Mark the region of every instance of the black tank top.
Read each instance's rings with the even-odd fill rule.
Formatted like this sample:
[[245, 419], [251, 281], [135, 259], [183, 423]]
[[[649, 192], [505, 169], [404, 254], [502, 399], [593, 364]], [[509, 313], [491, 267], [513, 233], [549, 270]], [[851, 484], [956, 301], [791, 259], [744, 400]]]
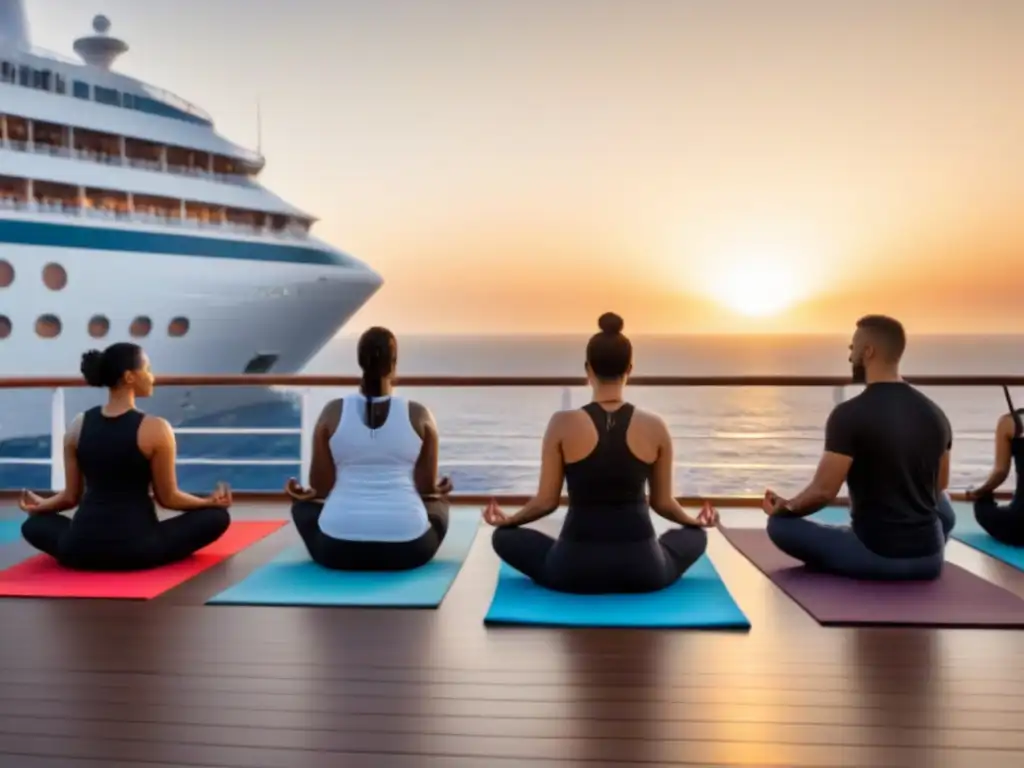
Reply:
[[631, 404], [625, 404], [615, 411], [606, 411], [596, 402], [582, 408], [591, 418], [597, 430], [598, 442], [594, 450], [582, 460], [564, 465], [569, 501], [569, 510], [560, 537], [566, 541], [612, 543], [644, 541], [655, 537], [645, 492], [653, 466], [643, 462], [630, 451], [625, 438], [635, 409]]
[[84, 494], [73, 521], [78, 534], [107, 538], [124, 538], [149, 531], [158, 520], [149, 491], [152, 479], [149, 461], [138, 447], [138, 432], [145, 415], [135, 409], [114, 417], [105, 416], [100, 406], [85, 412], [78, 440], [77, 459], [84, 478]]
[[1022, 420], [1022, 411], [1015, 409], [1007, 387], [1003, 388], [1014, 424], [1014, 436], [1011, 442], [1011, 451], [1013, 458], [1016, 477], [1016, 486], [1012, 504], [1016, 506], [1024, 506], [1024, 420]]

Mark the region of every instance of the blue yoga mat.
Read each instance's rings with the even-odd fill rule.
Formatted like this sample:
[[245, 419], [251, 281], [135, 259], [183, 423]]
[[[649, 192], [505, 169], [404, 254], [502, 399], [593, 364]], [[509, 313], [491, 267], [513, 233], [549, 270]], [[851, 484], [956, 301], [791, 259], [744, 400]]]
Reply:
[[750, 628], [750, 622], [733, 599], [709, 558], [705, 554], [672, 586], [655, 593], [620, 595], [577, 595], [554, 592], [539, 586], [504, 562], [500, 569], [496, 590], [484, 623], [585, 627], [686, 628]]
[[827, 507], [807, 517], [817, 522], [830, 525], [850, 525], [850, 515], [849, 508], [845, 507]]
[[954, 505], [957, 515], [957, 521], [951, 536], [955, 539], [1019, 570], [1024, 571], [1024, 548], [1010, 546], [997, 541], [982, 529], [975, 518], [972, 504], [958, 503]]
[[208, 600], [207, 604], [298, 606], [317, 606], [438, 607], [454, 581], [470, 549], [479, 528], [480, 514], [475, 511], [452, 511], [446, 538], [432, 562], [414, 570], [399, 572], [345, 572], [326, 569], [312, 562], [306, 549], [301, 544], [291, 548], [255, 571], [242, 581]]
[[21, 525], [25, 518], [14, 520], [0, 520], [0, 545], [12, 543], [18, 541], [21, 537]]

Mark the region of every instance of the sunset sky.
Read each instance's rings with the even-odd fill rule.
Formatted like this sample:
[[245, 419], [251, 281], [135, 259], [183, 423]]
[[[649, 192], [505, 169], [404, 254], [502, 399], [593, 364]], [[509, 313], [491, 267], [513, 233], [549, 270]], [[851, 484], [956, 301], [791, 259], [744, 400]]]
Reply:
[[599, 312], [614, 308], [633, 332], [846, 332], [856, 315], [878, 311], [897, 314], [917, 333], [1024, 332], [1024, 2], [1018, 0], [248, 0], [104, 1], [26, 0], [35, 44], [67, 54], [98, 11], [132, 47], [118, 69], [173, 91], [211, 111], [222, 134], [255, 146], [257, 98], [263, 111], [264, 184], [321, 218], [316, 234], [376, 267], [387, 284], [347, 330], [383, 322], [399, 332], [589, 332]]

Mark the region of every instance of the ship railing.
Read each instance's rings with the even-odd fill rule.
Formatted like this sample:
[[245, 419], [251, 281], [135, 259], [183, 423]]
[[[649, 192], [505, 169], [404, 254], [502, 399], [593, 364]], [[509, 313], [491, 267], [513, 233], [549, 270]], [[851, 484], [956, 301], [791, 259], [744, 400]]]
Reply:
[[254, 237], [271, 237], [283, 240], [307, 240], [309, 233], [301, 227], [292, 225], [280, 229], [276, 229], [226, 220], [211, 219], [206, 221], [187, 216], [183, 219], [178, 213], [164, 214], [141, 210], [129, 211], [124, 209], [95, 206], [80, 207], [76, 202], [52, 199], [27, 201], [13, 195], [2, 195], [0, 199], [0, 210], [9, 210], [27, 213], [68, 216], [79, 216], [100, 220], [185, 227], [198, 230], [207, 229]]
[[[311, 396], [316, 388], [355, 389], [361, 380], [357, 377], [311, 375], [170, 375], [158, 377], [160, 387], [283, 387], [297, 396], [299, 404], [299, 425], [295, 427], [205, 427], [175, 428], [176, 435], [296, 435], [300, 441], [299, 459], [274, 459], [178, 458], [180, 465], [199, 464], [265, 466], [298, 465], [301, 479], [308, 479], [312, 456], [312, 432], [318, 416]], [[49, 389], [51, 394], [50, 412], [51, 442], [49, 458], [0, 457], [0, 464], [49, 465], [51, 491], [64, 488], [63, 446], [68, 420], [65, 403], [65, 390], [86, 387], [84, 381], [76, 377], [0, 378], [0, 390], [31, 389]], [[828, 376], [637, 376], [630, 379], [630, 387], [672, 387], [676, 388], [723, 387], [827, 387], [832, 389], [833, 401], [837, 404], [845, 400], [847, 388], [854, 385], [848, 378]], [[574, 391], [586, 388], [586, 380], [578, 377], [472, 376], [402, 376], [397, 383], [404, 387], [435, 388], [492, 388], [499, 387], [556, 388], [560, 393], [560, 408], [565, 411], [574, 407]], [[922, 387], [981, 387], [1024, 386], [1024, 376], [933, 376], [906, 376], [907, 383]], [[454, 503], [481, 503], [493, 497], [506, 504], [522, 504], [530, 497], [516, 494], [492, 495], [453, 493]], [[758, 503], [758, 498], [750, 496], [704, 496], [719, 505], [749, 506]], [[235, 492], [239, 498], [257, 498], [281, 495], [244, 491]], [[695, 497], [681, 497], [685, 504], [699, 500]], [[953, 499], [962, 500], [963, 494], [952, 493]], [[577, 395], [577, 405], [582, 403], [582, 395]]]
[[202, 168], [168, 164], [164, 167], [160, 161], [124, 156], [117, 152], [107, 152], [91, 149], [82, 149], [36, 141], [30, 143], [26, 141], [8, 139], [6, 147], [14, 151], [37, 154], [46, 156], [77, 159], [105, 165], [125, 166], [141, 170], [156, 172], [164, 172], [245, 187], [256, 187], [256, 183], [251, 177], [244, 174], [231, 174], [215, 172]]

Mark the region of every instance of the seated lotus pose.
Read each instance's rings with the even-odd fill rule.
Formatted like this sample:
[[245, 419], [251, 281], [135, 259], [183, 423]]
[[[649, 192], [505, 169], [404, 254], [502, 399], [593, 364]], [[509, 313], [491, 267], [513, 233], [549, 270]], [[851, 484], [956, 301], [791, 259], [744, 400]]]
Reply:
[[359, 340], [357, 353], [362, 375], [360, 392], [326, 404], [314, 429], [309, 489], [304, 489], [293, 479], [286, 489], [293, 499], [292, 518], [313, 560], [324, 567], [339, 570], [397, 571], [417, 568], [432, 560], [447, 533], [449, 514], [447, 495], [453, 487], [447, 478], [437, 481], [439, 440], [436, 422], [427, 407], [392, 395], [397, 358], [397, 342], [390, 330], [372, 327]]
[[[1012, 546], [1024, 546], [1024, 424], [1019, 410], [1015, 409], [1008, 390], [1004, 389], [1010, 411], [1000, 418], [996, 428], [995, 465], [989, 477], [981, 487], [967, 490], [967, 498], [974, 501], [974, 510], [977, 521], [988, 534], [999, 541]], [[1012, 460], [1016, 475], [1016, 487], [1014, 495], [1009, 504], [1004, 506], [997, 505], [993, 493], [1008, 477]]]
[[[588, 342], [585, 369], [593, 390], [593, 401], [580, 410], [555, 413], [549, 422], [543, 442], [538, 494], [517, 513], [508, 517], [493, 500], [484, 511], [484, 521], [497, 528], [492, 539], [495, 552], [504, 561], [545, 588], [564, 592], [597, 594], [652, 592], [676, 582], [705, 552], [708, 537], [702, 528], [717, 524], [717, 512], [708, 503], [695, 520], [680, 507], [673, 495], [673, 446], [666, 424], [658, 417], [624, 402], [624, 387], [632, 366], [632, 343], [622, 334], [623, 320], [609, 312], [599, 319], [600, 332]], [[563, 479], [568, 484], [569, 508], [566, 520], [557, 540], [539, 531], [519, 527], [543, 518], [559, 508]], [[679, 526], [657, 538], [650, 516], [650, 509]], [[644, 494], [650, 484], [650, 505]]]
[[[907, 342], [901, 323], [884, 316], [866, 316], [859, 321], [850, 348], [854, 382], [866, 384], [864, 392], [834, 408], [825, 427], [825, 451], [810, 486], [789, 501], [767, 490], [762, 505], [769, 516], [768, 534], [778, 548], [814, 569], [854, 578], [884, 580], [931, 580], [941, 575], [945, 544], [956, 519], [946, 492], [953, 432], [945, 415], [936, 404], [901, 379], [898, 367]], [[845, 480], [849, 490], [852, 526], [828, 526], [805, 518], [825, 507], [836, 498]]]
[[[109, 389], [108, 403], [80, 414], [70, 426], [64, 442], [65, 489], [46, 500], [25, 490], [19, 506], [30, 515], [21, 528], [26, 542], [57, 559], [63, 566], [81, 570], [116, 571], [149, 569], [181, 560], [219, 539], [229, 527], [230, 490], [223, 483], [211, 496], [200, 498], [179, 490], [175, 472], [176, 446], [173, 430], [164, 419], [146, 415], [135, 408], [136, 399], [152, 395], [154, 379], [146, 353], [137, 344], [117, 343], [100, 352], [95, 350], [83, 354], [81, 370], [88, 384]], [[150, 490], [151, 484], [161, 507], [185, 513], [163, 521], [158, 519]], [[72, 518], [58, 514], [78, 507]]]

